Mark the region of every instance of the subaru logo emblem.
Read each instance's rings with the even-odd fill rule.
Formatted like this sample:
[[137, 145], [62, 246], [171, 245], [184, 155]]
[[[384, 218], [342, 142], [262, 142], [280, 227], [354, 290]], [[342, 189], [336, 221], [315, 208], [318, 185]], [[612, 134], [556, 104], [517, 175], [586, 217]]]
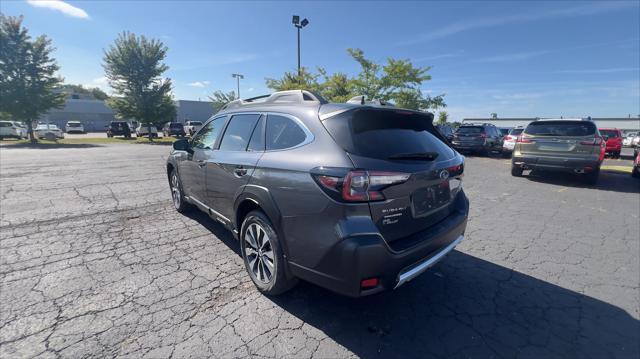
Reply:
[[449, 173], [447, 170], [442, 170], [439, 175], [439, 177], [443, 180], [444, 180], [448, 179], [450, 174]]

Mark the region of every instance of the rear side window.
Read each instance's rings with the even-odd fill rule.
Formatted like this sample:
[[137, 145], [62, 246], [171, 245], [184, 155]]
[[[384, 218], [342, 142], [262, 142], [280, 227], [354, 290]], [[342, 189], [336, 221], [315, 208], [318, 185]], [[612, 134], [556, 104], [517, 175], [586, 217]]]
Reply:
[[528, 125], [525, 130], [524, 133], [531, 135], [542, 136], [568, 136], [570, 137], [577, 136], [575, 137], [588, 136], [596, 134], [596, 127], [592, 122], [586, 121], [542, 121], [538, 122], [533, 122]]
[[484, 131], [483, 127], [479, 126], [463, 126], [458, 128], [457, 133], [468, 134], [479, 134], [484, 132]]
[[259, 114], [241, 114], [239, 115], [234, 115], [231, 119], [222, 139], [219, 149], [221, 150], [234, 151], [245, 151], [257, 122], [259, 118]]
[[265, 151], [264, 130], [264, 125], [265, 117], [261, 116], [259, 121], [256, 126], [251, 137], [249, 144], [246, 151]]
[[323, 123], [328, 131], [338, 144], [348, 152], [360, 156], [385, 160], [397, 155], [432, 152], [449, 156], [454, 152], [431, 132], [436, 131], [431, 122], [431, 118], [425, 115], [408, 111], [380, 109], [360, 108], [342, 113], [327, 119]]
[[289, 148], [296, 146], [305, 141], [306, 137], [305, 133], [295, 121], [290, 118], [278, 115], [268, 115], [266, 130], [266, 150], [277, 150]]
[[13, 125], [9, 122], [0, 122], [0, 127], [10, 127]]

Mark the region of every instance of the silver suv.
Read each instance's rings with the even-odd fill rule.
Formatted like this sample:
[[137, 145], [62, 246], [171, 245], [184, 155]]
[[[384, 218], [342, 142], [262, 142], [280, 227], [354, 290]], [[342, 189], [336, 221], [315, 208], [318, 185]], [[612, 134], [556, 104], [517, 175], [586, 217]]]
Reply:
[[362, 296], [397, 287], [414, 278], [447, 254], [463, 239], [468, 215], [468, 201], [462, 189], [463, 157], [447, 145], [445, 140], [434, 127], [432, 114], [395, 108], [365, 101], [361, 96], [344, 104], [328, 103], [319, 96], [307, 91], [295, 90], [230, 103], [206, 122], [193, 138], [176, 141], [166, 167], [175, 208], [182, 213], [194, 205], [231, 230], [240, 241], [241, 252], [247, 271], [258, 289], [267, 294], [279, 294], [292, 287], [300, 278], [349, 296]]

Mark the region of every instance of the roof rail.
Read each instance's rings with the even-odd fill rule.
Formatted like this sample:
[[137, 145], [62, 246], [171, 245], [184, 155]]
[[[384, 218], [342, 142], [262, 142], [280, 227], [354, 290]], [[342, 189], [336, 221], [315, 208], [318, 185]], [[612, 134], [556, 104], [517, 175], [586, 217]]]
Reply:
[[221, 111], [245, 106], [249, 105], [260, 104], [287, 103], [296, 103], [301, 104], [303, 103], [316, 102], [324, 105], [327, 101], [319, 95], [309, 91], [303, 90], [289, 90], [287, 91], [281, 91], [275, 92], [269, 95], [264, 95], [246, 99], [240, 99], [232, 101], [224, 105], [220, 110]]
[[366, 96], [364, 95], [361, 95], [350, 98], [346, 103], [353, 104], [358, 104], [363, 105], [368, 104], [382, 106], [389, 106], [394, 107], [394, 105], [393, 104], [383, 100], [377, 99], [375, 99], [370, 101], [366, 101]]

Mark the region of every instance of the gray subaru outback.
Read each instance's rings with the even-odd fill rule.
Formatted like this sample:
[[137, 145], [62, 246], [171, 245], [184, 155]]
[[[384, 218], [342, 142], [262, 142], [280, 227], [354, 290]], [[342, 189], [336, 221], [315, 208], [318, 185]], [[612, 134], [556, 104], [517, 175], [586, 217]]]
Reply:
[[307, 91], [293, 90], [229, 103], [216, 114], [190, 139], [176, 141], [167, 162], [167, 170], [174, 206], [180, 212], [196, 207], [227, 227], [240, 242], [242, 259], [252, 280], [261, 292], [271, 295], [282, 293], [302, 279], [348, 296], [363, 296], [398, 287], [417, 276], [441, 259], [463, 239], [467, 221], [469, 204], [462, 188], [464, 158], [448, 146], [442, 135], [433, 127], [433, 114], [389, 107], [379, 103], [365, 102], [362, 96], [343, 104], [328, 103], [319, 96]]

